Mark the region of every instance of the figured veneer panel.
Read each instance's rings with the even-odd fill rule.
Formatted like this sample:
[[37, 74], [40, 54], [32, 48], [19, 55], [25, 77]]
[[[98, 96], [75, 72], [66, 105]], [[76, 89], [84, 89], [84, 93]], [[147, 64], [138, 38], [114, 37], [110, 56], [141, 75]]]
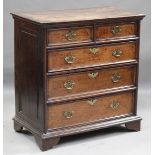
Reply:
[[[102, 119], [123, 115], [128, 115], [133, 113], [134, 101], [134, 92], [125, 92], [125, 93], [106, 96], [105, 96], [98, 98], [90, 98], [86, 100], [71, 102], [72, 103], [59, 104], [49, 105], [48, 108], [47, 112], [48, 118], [48, 128], [56, 128], [63, 127], [80, 124], [85, 123], [87, 123]], [[112, 104], [117, 103], [118, 107], [114, 108], [112, 108]], [[70, 118], [68, 114], [69, 119], [68, 117], [64, 114], [68, 112], [70, 114]], [[91, 100], [93, 102], [94, 100], [94, 104], [91, 104]]]
[[[130, 86], [134, 86], [135, 84], [135, 82], [136, 68], [132, 66], [128, 67], [121, 67], [104, 70], [96, 70], [89, 72], [83, 72], [65, 75], [60, 76], [48, 77], [47, 82], [47, 91], [48, 99], [56, 97], [67, 96], [75, 94], [83, 93], [93, 91], [107, 89], [121, 87]], [[69, 81], [74, 84], [70, 84], [72, 88], [67, 89], [65, 86], [65, 82], [66, 83]], [[117, 82], [113, 82], [111, 78], [115, 76], [120, 76], [120, 78]], [[90, 77], [90, 74], [95, 76], [97, 77]]]
[[[75, 69], [87, 67], [104, 65], [108, 64], [117, 63], [129, 62], [135, 60], [135, 62], [137, 57], [135, 56], [137, 55], [136, 48], [136, 42], [129, 42], [125, 43], [121, 43], [109, 45], [94, 46], [87, 48], [89, 47], [85, 47], [74, 49], [68, 49], [59, 51], [55, 50], [53, 51], [49, 51], [48, 56], [48, 72], [51, 72], [65, 70]], [[73, 59], [71, 63], [70, 63], [65, 60], [68, 57], [72, 57]], [[120, 55], [114, 55], [114, 52], [118, 52], [116, 51], [121, 52]], [[93, 52], [92, 50], [94, 50], [94, 54]]]
[[57, 45], [70, 44], [77, 43], [88, 42], [92, 41], [93, 37], [93, 34], [92, 27], [75, 27], [77, 28], [72, 27], [72, 28], [53, 29], [47, 31], [47, 43], [49, 46], [52, 45]]
[[[103, 25], [105, 24], [96, 27], [96, 31], [95, 32], [96, 36], [96, 40], [112, 39], [123, 38], [121, 37], [125, 38], [130, 37], [135, 37], [137, 34], [137, 27], [136, 23], [121, 24], [117, 23], [119, 24], [115, 23], [117, 24], [107, 25]], [[114, 31], [119, 31], [115, 33], [114, 32]]]

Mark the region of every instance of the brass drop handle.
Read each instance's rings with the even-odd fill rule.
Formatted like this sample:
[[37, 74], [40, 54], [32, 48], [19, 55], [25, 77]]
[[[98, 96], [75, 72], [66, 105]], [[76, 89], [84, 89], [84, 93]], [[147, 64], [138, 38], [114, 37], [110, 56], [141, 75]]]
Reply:
[[110, 104], [110, 108], [114, 109], [112, 110], [116, 110], [120, 107], [120, 103], [118, 101], [114, 101]]
[[75, 57], [71, 56], [67, 56], [63, 59], [69, 64], [71, 64], [75, 62]]
[[97, 99], [90, 99], [86, 102], [91, 105], [95, 105], [95, 104], [97, 101]]
[[75, 84], [73, 81], [69, 80], [70, 81], [66, 81], [64, 84], [64, 87], [68, 90], [74, 89], [73, 88]]
[[118, 74], [114, 74], [111, 78], [112, 82], [115, 83], [119, 82], [121, 80], [121, 76]]
[[91, 48], [89, 49], [92, 54], [96, 54], [97, 53], [99, 49], [97, 48]]
[[70, 30], [65, 34], [65, 38], [69, 41], [71, 41], [75, 40], [76, 34], [77, 33], [71, 30]]
[[65, 111], [63, 114], [64, 117], [68, 119], [72, 118], [73, 116], [73, 111]]
[[91, 72], [93, 73], [88, 73], [88, 77], [95, 79], [98, 75], [98, 72]]
[[119, 33], [120, 31], [121, 33], [121, 27], [119, 26], [114, 26], [112, 30], [112, 34], [115, 35]]
[[123, 52], [120, 50], [115, 50], [112, 52], [112, 56], [116, 57], [117, 58], [121, 56]]

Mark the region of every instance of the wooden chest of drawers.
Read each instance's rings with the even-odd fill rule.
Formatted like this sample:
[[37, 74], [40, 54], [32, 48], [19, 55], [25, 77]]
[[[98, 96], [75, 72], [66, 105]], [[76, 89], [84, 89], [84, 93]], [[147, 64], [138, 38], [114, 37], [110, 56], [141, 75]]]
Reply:
[[15, 86], [16, 114], [14, 118], [14, 127], [16, 131], [21, 132], [23, 127], [30, 131], [34, 136], [41, 149], [46, 150], [59, 143], [60, 137], [104, 128], [117, 125], [125, 124], [128, 129], [139, 131], [141, 118], [137, 114], [137, 101], [138, 79], [139, 48], [140, 32], [140, 22], [144, 15], [119, 10], [112, 7], [95, 8], [75, 10], [40, 12], [24, 13], [13, 13], [15, 28]]

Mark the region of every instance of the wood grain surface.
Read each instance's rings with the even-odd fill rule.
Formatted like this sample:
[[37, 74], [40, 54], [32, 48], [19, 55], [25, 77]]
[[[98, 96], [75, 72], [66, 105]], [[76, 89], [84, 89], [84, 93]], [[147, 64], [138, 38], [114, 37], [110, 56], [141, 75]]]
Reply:
[[[86, 92], [97, 90], [107, 89], [117, 87], [134, 85], [135, 83], [136, 68], [132, 66], [133, 67], [122, 67], [104, 70], [96, 70], [89, 72], [85, 72], [71, 74], [63, 76], [60, 76], [48, 77], [47, 82], [47, 94], [48, 98], [51, 98], [63, 96], [69, 96], [69, 95], [81, 93]], [[72, 89], [68, 90], [66, 89], [64, 85], [67, 81], [72, 81], [74, 84]], [[121, 78], [118, 82], [114, 83], [112, 81], [112, 77], [115, 75], [119, 75]], [[90, 73], [91, 74], [92, 73], [99, 74], [94, 78], [92, 78], [87, 75]]]
[[[79, 28], [71, 28], [67, 29], [63, 28], [65, 29], [48, 30], [47, 37], [47, 44], [49, 45], [53, 45], [70, 44], [75, 43], [88, 42], [92, 40], [93, 36], [93, 34], [92, 27], [81, 27]], [[67, 33], [70, 33], [68, 32], [73, 32], [75, 35], [74, 39], [70, 40], [69, 41], [66, 37]]]
[[[51, 72], [64, 70], [77, 69], [83, 67], [96, 66], [115, 63], [115, 62], [119, 63], [132, 60], [136, 60], [136, 54], [137, 56], [136, 47], [136, 42], [131, 42], [127, 43], [122, 43], [111, 45], [94, 46], [90, 47], [89, 48], [85, 47], [74, 49], [68, 49], [59, 51], [55, 50], [48, 53], [48, 72], [53, 71]], [[65, 61], [66, 56], [67, 57], [70, 56], [74, 58], [75, 59], [73, 63], [69, 63]], [[119, 57], [115, 57], [113, 54], [114, 50], [115, 52], [117, 50], [122, 51], [121, 55]], [[91, 51], [94, 47], [96, 52], [95, 54], [91, 52]]]
[[55, 10], [51, 11], [33, 12], [21, 12], [11, 13], [14, 15], [34, 21], [40, 23], [50, 23], [54, 22], [55, 23], [62, 22], [81, 21], [105, 19], [119, 18], [128, 17], [143, 17], [144, 15], [142, 14], [131, 12], [115, 8], [116, 7], [106, 6], [101, 6], [103, 7], [89, 8], [78, 9], [66, 10]]
[[[136, 36], [137, 28], [136, 24], [132, 23], [128, 24], [123, 24], [122, 22], [122, 24], [106, 25], [106, 27], [103, 23], [103, 26], [98, 26], [96, 29], [95, 34], [96, 36], [96, 40], [99, 40], [112, 38], [127, 37]], [[120, 30], [121, 31], [115, 34], [112, 33], [114, 32], [112, 32], [116, 26], [119, 26]]]
[[[132, 92], [126, 92], [126, 93], [111, 95], [99, 98], [95, 98], [96, 102], [95, 103], [94, 105], [89, 104], [89, 99], [81, 101], [71, 102], [73, 103], [60, 104], [56, 104], [48, 106], [48, 114], [47, 112], [48, 118], [48, 128], [53, 128], [64, 127], [72, 125], [82, 124], [83, 123], [87, 123], [101, 119], [107, 118], [109, 117], [113, 117], [121, 115], [130, 114], [133, 112], [134, 98], [134, 93]], [[111, 108], [111, 104], [114, 102], [119, 102], [119, 105], [117, 109], [115, 109]], [[64, 117], [64, 112], [72, 112], [72, 116], [73, 117], [69, 118]], [[94, 98], [91, 98], [91, 100], [94, 99]]]

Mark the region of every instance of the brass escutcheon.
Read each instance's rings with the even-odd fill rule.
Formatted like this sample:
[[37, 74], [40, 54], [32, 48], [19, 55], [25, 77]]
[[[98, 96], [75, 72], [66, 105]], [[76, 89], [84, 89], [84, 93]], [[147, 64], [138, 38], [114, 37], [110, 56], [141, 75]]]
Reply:
[[119, 108], [120, 104], [118, 101], [114, 101], [110, 104], [110, 108], [114, 109], [112, 110], [117, 110]]
[[65, 118], [69, 119], [72, 118], [73, 114], [73, 111], [65, 111], [63, 114]]
[[91, 48], [89, 49], [92, 54], [96, 54], [98, 51], [98, 49], [96, 48]]
[[88, 77], [93, 78], [93, 79], [97, 77], [98, 76], [98, 72], [91, 72], [93, 73], [88, 73]]
[[74, 31], [70, 30], [65, 34], [65, 38], [69, 41], [71, 41], [75, 40], [76, 34]]
[[74, 82], [69, 80], [70, 81], [66, 81], [64, 84], [64, 87], [68, 90], [74, 89], [73, 88], [75, 84]]
[[119, 33], [120, 31], [121, 33], [121, 29], [120, 26], [114, 26], [112, 30], [112, 34], [114, 35]]
[[112, 82], [115, 83], [119, 82], [121, 80], [121, 76], [118, 74], [114, 74], [111, 78]]
[[112, 57], [113, 56], [117, 58], [121, 56], [122, 55], [122, 51], [117, 49], [118, 50], [114, 50], [112, 53]]
[[75, 57], [71, 56], [67, 56], [63, 59], [69, 64], [71, 64], [75, 62]]
[[88, 102], [88, 104], [92, 105], [96, 105], [95, 104], [97, 101], [97, 99], [90, 99], [86, 102]]

